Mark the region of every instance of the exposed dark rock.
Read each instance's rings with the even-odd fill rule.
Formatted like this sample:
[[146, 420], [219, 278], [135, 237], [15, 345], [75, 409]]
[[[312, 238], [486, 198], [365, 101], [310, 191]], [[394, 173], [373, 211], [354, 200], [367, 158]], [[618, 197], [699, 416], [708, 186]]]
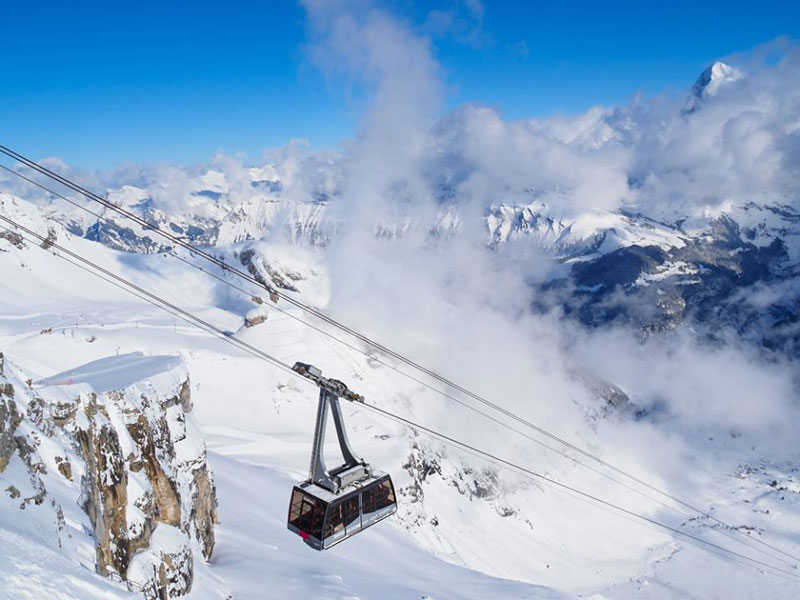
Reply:
[[791, 356], [800, 356], [800, 297], [784, 295], [767, 307], [755, 302], [748, 291], [759, 286], [771, 286], [795, 279], [800, 275], [789, 262], [789, 254], [784, 240], [776, 237], [768, 245], [756, 246], [734, 220], [724, 216], [712, 222], [707, 233], [692, 238], [686, 237], [684, 246], [668, 248], [632, 245], [594, 258], [575, 263], [569, 278], [557, 280], [541, 286], [533, 305], [538, 311], [560, 306], [566, 316], [574, 318], [591, 327], [623, 323], [637, 327], [646, 335], [657, 331], [672, 330], [687, 322], [697, 326], [711, 339], [727, 329], [770, 350], [784, 352]]
[[301, 275], [276, 269], [263, 260], [255, 261], [256, 253], [254, 249], [248, 249], [241, 252], [239, 259], [242, 265], [246, 267], [252, 276], [269, 290], [272, 302], [277, 302], [278, 298], [276, 294], [272, 291], [275, 288], [293, 292], [299, 291], [293, 282], [303, 280]]
[[24, 240], [21, 235], [15, 232], [11, 231], [0, 231], [0, 239], [5, 239], [15, 247], [19, 249], [24, 249], [26, 246]]
[[72, 468], [70, 463], [68, 459], [56, 455], [55, 459], [57, 468], [60, 473], [67, 479], [71, 481], [72, 479]]
[[[66, 524], [62, 508], [48, 493], [46, 482], [53, 475], [73, 480], [77, 463], [82, 497], [73, 499], [86, 513], [95, 548], [97, 572], [128, 581], [132, 589], [143, 590], [148, 598], [176, 598], [190, 592], [193, 580], [194, 552], [199, 559], [210, 559], [215, 543], [214, 525], [218, 522], [216, 492], [202, 440], [194, 427], [188, 440], [187, 424], [192, 406], [189, 381], [185, 376], [166, 394], [157, 392], [147, 385], [98, 394], [84, 393], [71, 401], [51, 400], [21, 386], [16, 388], [0, 373], [0, 474], [12, 458], [24, 464], [26, 477], [19, 480], [19, 469], [14, 470], [16, 479], [3, 487], [8, 496], [19, 501], [20, 510], [42, 510], [50, 505], [59, 547]], [[51, 449], [55, 445], [63, 449], [46, 465], [39, 450], [44, 438]], [[184, 444], [180, 453], [176, 449], [178, 444]], [[160, 528], [168, 528], [159, 537]]]
[[260, 324], [268, 320], [268, 313], [264, 308], [259, 307], [250, 311], [245, 315], [244, 326], [250, 328]]
[[13, 399], [13, 386], [7, 383], [0, 386], [0, 472], [4, 471], [16, 447], [15, 433], [17, 428], [22, 420], [22, 415], [20, 414], [16, 404]]
[[149, 580], [143, 588], [144, 597], [148, 600], [167, 600], [184, 596], [191, 591], [193, 580], [193, 557], [189, 548], [185, 547], [177, 552], [162, 552], [159, 557], [158, 566], [155, 572], [155, 577]]
[[56, 231], [52, 228], [48, 228], [48, 232], [46, 237], [44, 241], [39, 245], [44, 249], [49, 249], [54, 244], [57, 239], [57, 235]]
[[633, 245], [600, 257], [592, 261], [577, 263], [573, 268], [573, 278], [576, 284], [585, 288], [598, 288], [597, 291], [604, 290], [611, 293], [617, 286], [627, 287], [631, 285], [644, 273], [654, 273], [656, 267], [661, 265], [667, 260], [668, 254], [661, 249], [653, 246], [643, 247]]
[[167, 428], [166, 421], [159, 419], [156, 427], [142, 415], [138, 415], [133, 423], [128, 423], [127, 428], [129, 433], [137, 447], [137, 453], [129, 461], [131, 470], [135, 472], [144, 471], [152, 487], [155, 510], [154, 517], [159, 521], [175, 526], [180, 525], [181, 519], [181, 505], [175, 481], [168, 476], [156, 454], [166, 455], [168, 461], [174, 461], [174, 451], [169, 436], [164, 433]]

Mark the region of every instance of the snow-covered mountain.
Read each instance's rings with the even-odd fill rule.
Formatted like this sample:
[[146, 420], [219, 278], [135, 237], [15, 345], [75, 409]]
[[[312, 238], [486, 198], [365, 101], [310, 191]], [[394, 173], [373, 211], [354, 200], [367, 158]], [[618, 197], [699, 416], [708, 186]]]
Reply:
[[[732, 327], [756, 343], [796, 356], [800, 351], [798, 295], [800, 268], [800, 211], [784, 198], [756, 197], [704, 216], [673, 215], [670, 223], [640, 212], [623, 210], [586, 212], [571, 217], [558, 216], [557, 203], [533, 193], [528, 204], [491, 204], [482, 218], [486, 247], [502, 252], [502, 246], [523, 247], [565, 267], [544, 283], [534, 302], [547, 310], [557, 303], [585, 323], [596, 327], [615, 321], [634, 322], [644, 330], [672, 329], [687, 320], [715, 327]], [[302, 202], [283, 198], [276, 179], [270, 192], [258, 191], [259, 181], [253, 181], [253, 195], [228, 209], [224, 184], [220, 178], [210, 178], [218, 182], [212, 199], [209, 189], [192, 192], [197, 214], [177, 217], [158, 210], [142, 190], [128, 186], [107, 194], [110, 200], [173, 234], [196, 244], [223, 247], [251, 240], [285, 240], [302, 245], [323, 246], [348, 224], [325, 215], [331, 199]], [[102, 220], [72, 212], [50, 214], [74, 233], [121, 251], [153, 253], [170, 247], [166, 241], [106, 209]], [[449, 204], [431, 223], [405, 220], [380, 223], [375, 228], [376, 236], [404, 236], [416, 228], [442, 239], [457, 234], [462, 225], [457, 205]], [[784, 291], [774, 297], [746, 295], [745, 290], [761, 291], [765, 286]]]
[[[242, 200], [234, 199], [243, 195], [240, 189], [233, 193], [224, 173], [212, 169], [189, 179], [179, 198], [182, 209], [178, 212], [167, 210], [152, 194], [152, 190], [128, 184], [107, 191], [106, 198], [114, 204], [136, 215], [145, 221], [185, 240], [202, 245], [227, 245], [245, 240], [260, 239], [275, 229], [284, 229], [293, 240], [318, 242], [322, 241], [318, 230], [319, 221], [325, 205], [324, 198], [310, 202], [295, 202], [282, 196], [280, 181], [269, 166], [248, 169], [249, 180]], [[104, 208], [99, 210], [80, 199], [80, 205], [96, 214], [68, 205], [53, 212], [53, 216], [74, 233], [116, 249], [137, 252], [158, 252], [165, 247], [164, 241], [147, 230]]]
[[[346, 245], [359, 236], [479, 239], [516, 269], [514, 258], [534, 256], [551, 264], [546, 274], [531, 274], [530, 303], [540, 310], [562, 307], [567, 315], [593, 327], [630, 322], [646, 333], [691, 324], [714, 334], [734, 334], [768, 350], [795, 357], [800, 353], [798, 294], [800, 263], [800, 209], [792, 177], [796, 124], [784, 123], [781, 106], [791, 104], [793, 95], [777, 98], [779, 72], [761, 76], [718, 61], [702, 72], [689, 93], [688, 110], [679, 100], [656, 115], [638, 105], [592, 110], [575, 118], [505, 123], [487, 109], [466, 108], [443, 119], [434, 131], [422, 173], [397, 173], [372, 187], [376, 165], [348, 166], [346, 153], [329, 159], [296, 159], [248, 167], [219, 159], [211, 167], [169, 170], [160, 178], [138, 174], [136, 183], [108, 183], [104, 192], [108, 200], [166, 231], [198, 245], [218, 247], [223, 254], [232, 245], [261, 240], [323, 248], [333, 240]], [[155, 253], [170, 247], [164, 239], [106, 209], [97, 217], [30, 186], [13, 189], [39, 205], [74, 234], [115, 249], [138, 253]], [[412, 181], [427, 198], [405, 198]], [[526, 164], [523, 152], [545, 157], [537, 164]], [[492, 158], [510, 150], [515, 157], [497, 162]], [[80, 206], [97, 210], [84, 199], [73, 197]]]
[[[341, 161], [175, 169], [165, 177], [103, 182], [108, 200], [250, 272], [256, 279], [393, 343], [415, 358], [646, 481], [708, 511], [728, 525], [618, 482], [498, 424], [395, 372], [396, 363], [357, 344], [341, 345], [338, 332], [286, 303], [205, 263], [202, 272], [172, 258], [163, 239], [105, 209], [99, 218], [47, 194], [10, 184], [0, 196], [0, 213], [43, 236], [45, 243], [0, 222], [0, 271], [6, 292], [0, 299], [0, 343], [16, 395], [2, 395], [0, 451], [11, 467], [0, 469], [0, 536], [16, 551], [3, 554], [0, 587], [16, 595], [47, 589], [53, 597], [125, 597], [127, 587], [94, 575], [100, 562], [122, 577], [140, 562], [185, 578], [155, 542], [167, 537], [175, 556], [192, 557], [192, 593], [197, 598], [260, 597], [267, 588], [278, 597], [564, 598], [795, 597], [796, 583], [758, 572], [448, 445], [348, 405], [352, 442], [374, 465], [393, 474], [400, 502], [397, 517], [319, 557], [284, 528], [290, 484], [305, 477], [316, 394], [258, 360], [59, 259], [59, 246], [71, 249], [286, 362], [310, 361], [379, 405], [693, 535], [797, 572], [797, 563], [785, 555], [768, 558], [732, 538], [744, 533], [795, 555], [799, 541], [796, 370], [800, 349], [800, 212], [786, 163], [777, 168], [766, 130], [734, 93], [751, 75], [716, 62], [691, 90], [691, 111], [679, 102], [655, 119], [639, 106], [592, 110], [571, 120], [504, 122], [488, 109], [466, 108], [440, 122], [418, 170], [375, 174], [376, 163], [355, 151]], [[91, 411], [89, 426], [112, 428], [132, 452], [116, 458], [131, 498], [143, 498], [158, 478], [142, 477], [126, 421], [146, 411], [153, 432], [170, 438], [175, 455], [160, 463], [180, 494], [180, 520], [128, 503], [117, 541], [131, 547], [132, 561], [96, 559], [99, 521], [75, 502], [88, 483], [63, 478], [52, 447], [83, 473], [98, 475], [74, 442], [84, 423], [37, 417], [36, 407], [57, 397]], [[184, 521], [193, 473], [201, 455], [215, 478], [219, 521], [210, 558], [195, 532], [210, 528]], [[11, 493], [40, 479], [53, 502], [39, 509]], [[41, 458], [34, 462], [11, 431], [12, 422]], [[159, 591], [169, 586], [134, 569], [143, 584]], [[191, 403], [170, 401], [185, 382]], [[58, 544], [66, 534], [80, 550], [72, 554]], [[191, 432], [195, 419], [207, 447]], [[152, 545], [138, 543], [148, 527]]]
[[721, 61], [716, 61], [702, 72], [691, 89], [691, 96], [687, 104], [686, 111], [694, 110], [700, 107], [703, 99], [706, 99], [717, 94], [721, 87], [741, 79], [743, 76], [742, 72], [738, 69]]
[[[144, 351], [164, 369], [175, 368], [164, 355], [179, 355], [186, 369], [195, 416], [208, 444], [208, 463], [216, 476], [219, 522], [210, 564], [194, 555], [193, 597], [250, 597], [265, 585], [283, 593], [401, 597], [412, 594], [436, 598], [559, 598], [579, 594], [605, 598], [639, 597], [645, 588], [652, 598], [667, 597], [677, 589], [705, 597], [724, 583], [732, 598], [764, 593], [774, 597], [790, 597], [793, 583], [754, 573], [664, 534], [587, 506], [582, 502], [348, 406], [353, 442], [373, 463], [393, 473], [400, 500], [398, 517], [320, 558], [284, 529], [285, 504], [292, 481], [304, 477], [316, 394], [251, 358], [73, 267], [61, 263], [45, 247], [6, 230], [0, 240], [3, 284], [16, 292], [3, 298], [2, 347], [16, 374], [15, 389], [25, 377], [37, 383], [19, 399], [18, 413], [34, 416], [24, 405], [64, 392], [63, 384], [93, 380], [94, 391], [128, 388], [136, 378], [157, 386], [154, 376], [137, 369], [95, 366], [125, 364], [127, 352]], [[227, 286], [164, 255], [122, 253], [72, 234], [43, 210], [23, 200], [5, 195], [0, 198], [2, 214], [130, 279], [215, 322], [284, 361], [306, 360], [347, 381], [367, 398], [446, 429], [456, 424], [453, 434], [516, 457], [562, 482], [591, 487], [593, 492], [722, 544], [728, 541], [704, 519], [688, 520], [643, 497], [521, 438], [508, 446], [507, 432], [456, 406], [372, 360], [274, 309], [270, 298], [232, 294]], [[559, 397], [532, 409], [561, 432], [665, 486], [680, 495], [701, 496], [700, 505], [716, 507], [725, 520], [789, 549], [799, 535], [790, 515], [799, 503], [796, 456], [761, 448], [760, 433], [710, 424], [686, 429], [682, 421], [662, 422], [647, 399], [598, 379], [575, 364], [558, 379]], [[48, 583], [20, 583], [13, 577], [20, 565], [44, 549], [59, 560], [35, 564], [36, 582], [56, 580], [50, 564], [69, 579], [62, 598], [81, 585], [87, 597], [125, 593], [125, 587], [94, 576], [89, 542], [98, 525], [87, 523], [71, 534], [85, 549], [71, 557], [38, 536], [59, 536], [57, 521], [20, 522], [13, 496], [0, 519], [0, 532], [18, 552], [6, 554], [2, 588], [18, 592]], [[319, 308], [329, 303], [331, 283], [320, 252], [264, 242], [231, 248], [257, 276]], [[622, 236], [635, 234], [657, 249], [691, 247], [682, 231], [630, 216], [604, 222], [616, 250], [602, 254], [603, 242], [576, 253], [577, 244], [546, 247], [584, 257], [577, 265], [593, 268], [587, 256], [639, 251]], [[631, 462], [629, 444], [642, 434], [662, 441], [678, 435], [682, 442], [673, 449], [692, 466], [679, 475], [656, 454]], [[69, 440], [48, 422], [29, 425], [38, 447], [53, 443], [34, 430], [43, 427], [69, 454]], [[62, 489], [58, 466], [48, 458], [41, 469], [48, 488]], [[171, 429], [189, 427], [189, 420], [167, 416], [171, 439], [185, 439]], [[0, 476], [17, 490], [25, 475], [8, 468]], [[172, 526], [153, 521], [154, 541]], [[75, 506], [70, 519], [80, 524], [88, 518]], [[371, 558], [382, 553], [398, 559], [378, 565]], [[578, 268], [574, 277], [593, 277]], [[576, 239], [588, 238], [575, 226]], [[69, 506], [69, 493], [57, 502]], [[744, 248], [731, 255], [760, 251]], [[144, 560], [135, 549], [135, 565]]]

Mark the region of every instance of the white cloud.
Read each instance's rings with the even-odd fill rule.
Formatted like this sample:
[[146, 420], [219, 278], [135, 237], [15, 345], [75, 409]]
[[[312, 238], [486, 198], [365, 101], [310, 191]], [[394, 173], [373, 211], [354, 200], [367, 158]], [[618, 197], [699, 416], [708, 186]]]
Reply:
[[[471, 104], [443, 114], [444, 83], [429, 40], [407, 23], [365, 1], [334, 2], [306, 0], [310, 32], [309, 55], [331, 80], [369, 90], [369, 102], [354, 138], [332, 152], [315, 152], [299, 141], [264, 153], [280, 178], [285, 198], [308, 201], [321, 194], [334, 198], [327, 218], [343, 224], [326, 253], [332, 277], [332, 310], [349, 322], [356, 323], [474, 386], [501, 396], [521, 409], [534, 402], [543, 414], [574, 410], [574, 385], [569, 374], [577, 359], [613, 381], [629, 381], [629, 392], [645, 406], [662, 399], [672, 412], [694, 425], [770, 427], [786, 409], [793, 384], [787, 368], [765, 365], [733, 346], [712, 353], [683, 339], [673, 344], [640, 346], [626, 331], [603, 334], [572, 331], [554, 315], [531, 317], [529, 281], [543, 276], [553, 265], [536, 248], [519, 243], [489, 253], [484, 246], [486, 231], [481, 220], [489, 206], [502, 202], [528, 204], [534, 192], [546, 192], [547, 210], [556, 219], [588, 212], [626, 208], [669, 219], [717, 214], [756, 195], [772, 195], [796, 207], [800, 205], [800, 49], [786, 42], [768, 45], [735, 59], [743, 76], [721, 85], [691, 112], [686, 111], [686, 97], [659, 96], [616, 107], [596, 107], [577, 115], [509, 121], [496, 110]], [[126, 165], [111, 173], [90, 174], [53, 161], [56, 168], [98, 190], [130, 183], [143, 187], [165, 211], [185, 211], [195, 178], [210, 167], [223, 174], [232, 203], [249, 194], [247, 167], [240, 158], [217, 154], [209, 164], [183, 168], [172, 165]], [[431, 239], [427, 230], [443, 210], [459, 211], [460, 235], [447, 241]], [[414, 223], [401, 241], [374, 236], [380, 225], [397, 228]], [[477, 4], [469, 9], [477, 21], [483, 13]], [[652, 378], [631, 378], [631, 373], [652, 373]], [[758, 395], [759, 409], [750, 400]]]

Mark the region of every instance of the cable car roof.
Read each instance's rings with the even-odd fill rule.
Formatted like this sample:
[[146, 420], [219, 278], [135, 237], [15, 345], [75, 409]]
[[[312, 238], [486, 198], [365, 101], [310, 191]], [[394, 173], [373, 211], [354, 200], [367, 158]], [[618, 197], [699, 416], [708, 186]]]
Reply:
[[338, 493], [334, 493], [327, 489], [315, 483], [309, 479], [296, 485], [303, 491], [311, 494], [318, 499], [327, 503], [331, 503], [346, 496], [352, 492], [356, 492], [386, 477], [387, 473], [375, 470], [371, 476], [354, 483], [350, 484], [347, 488], [343, 489]]

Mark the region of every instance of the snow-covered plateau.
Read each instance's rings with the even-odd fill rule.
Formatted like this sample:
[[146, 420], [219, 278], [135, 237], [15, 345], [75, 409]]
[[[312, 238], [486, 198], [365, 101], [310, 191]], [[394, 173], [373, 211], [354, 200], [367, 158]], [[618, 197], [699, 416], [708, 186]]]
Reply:
[[[0, 185], [0, 389], [0, 598], [146, 598], [533, 599], [797, 598], [800, 593], [800, 393], [800, 211], [796, 183], [797, 126], [752, 112], [753, 101], [782, 114], [800, 101], [765, 79], [717, 62], [665, 116], [636, 104], [545, 121], [508, 122], [486, 108], [465, 107], [438, 123], [411, 171], [392, 171], [379, 181], [368, 140], [340, 154], [304, 154], [290, 147], [278, 161], [248, 167], [221, 155], [210, 166], [90, 175], [46, 162], [151, 224], [144, 228], [70, 191], [73, 204], [4, 173]], [[343, 403], [350, 441], [373, 466], [392, 475], [399, 503], [396, 515], [327, 552], [314, 552], [285, 527], [291, 487], [307, 476], [318, 390], [229, 342], [239, 339], [285, 363], [310, 362], [384, 409], [545, 476], [538, 478], [452, 445], [353, 403]], [[431, 379], [278, 297], [275, 291], [349, 324], [518, 416], [517, 421]], [[216, 337], [77, 263], [71, 252], [227, 332]], [[192, 243], [265, 284], [257, 286], [158, 236], [155, 227]], [[600, 463], [520, 423], [533, 423], [601, 459]], [[552, 481], [593, 495], [595, 502]]]

